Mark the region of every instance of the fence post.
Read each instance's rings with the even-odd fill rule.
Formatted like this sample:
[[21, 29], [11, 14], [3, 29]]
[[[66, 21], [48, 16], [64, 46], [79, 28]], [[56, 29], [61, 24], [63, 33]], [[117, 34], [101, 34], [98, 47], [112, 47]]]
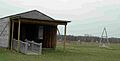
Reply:
[[31, 50], [33, 51], [34, 46], [33, 48], [34, 41], [30, 41], [32, 42], [31, 45]]
[[39, 44], [40, 48], [39, 53], [41, 56], [42, 50], [42, 43]]
[[25, 54], [27, 54], [28, 47], [28, 43], [26, 41], [25, 46]]
[[25, 39], [25, 45], [26, 43], [25, 48], [25, 54], [27, 54], [28, 48], [28, 41], [29, 40]]

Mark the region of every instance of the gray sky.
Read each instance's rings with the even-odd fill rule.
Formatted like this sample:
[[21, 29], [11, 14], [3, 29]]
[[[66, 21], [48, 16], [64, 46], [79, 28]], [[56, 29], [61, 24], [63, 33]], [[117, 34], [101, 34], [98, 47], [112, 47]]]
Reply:
[[[105, 26], [107, 29], [109, 38], [110, 37], [120, 37], [120, 20], [120, 0], [0, 0], [0, 17], [8, 16], [9, 15], [23, 12], [36, 9], [56, 19], [60, 19], [73, 21], [69, 24], [68, 23], [67, 34], [74, 35], [81, 35], [88, 34], [98, 36], [100, 36], [103, 29]], [[63, 27], [59, 27], [61, 31], [62, 34], [63, 32]]]

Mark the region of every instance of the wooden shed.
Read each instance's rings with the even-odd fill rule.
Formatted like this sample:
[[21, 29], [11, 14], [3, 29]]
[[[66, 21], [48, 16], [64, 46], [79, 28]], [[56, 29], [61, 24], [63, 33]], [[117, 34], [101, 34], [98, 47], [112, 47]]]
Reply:
[[[57, 26], [60, 25], [65, 25], [65, 30], [64, 35], [65, 33], [65, 39], [66, 37], [66, 26], [68, 22], [69, 22], [71, 21], [57, 20], [56, 20], [36, 10], [31, 10], [33, 11], [30, 11], [22, 13], [9, 16], [2, 18], [0, 18], [0, 47], [4, 47], [11, 48], [12, 50], [13, 46], [13, 39], [19, 40], [18, 41], [18, 48], [20, 48], [19, 46], [20, 41], [25, 42], [27, 42], [24, 40], [28, 39], [27, 40], [36, 42], [37, 43], [42, 43], [42, 48], [54, 48], [56, 47], [56, 43], [57, 39], [56, 41], [57, 33]], [[65, 46], [65, 42], [64, 40], [64, 44]]]

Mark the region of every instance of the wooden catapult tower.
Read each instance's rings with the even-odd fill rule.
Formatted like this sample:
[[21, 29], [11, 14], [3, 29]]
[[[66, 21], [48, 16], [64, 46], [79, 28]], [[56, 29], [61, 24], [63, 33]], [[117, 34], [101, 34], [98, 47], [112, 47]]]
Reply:
[[107, 31], [105, 27], [104, 27], [103, 31], [101, 35], [100, 41], [99, 44], [100, 42], [100, 47], [108, 47], [109, 43], [109, 41]]

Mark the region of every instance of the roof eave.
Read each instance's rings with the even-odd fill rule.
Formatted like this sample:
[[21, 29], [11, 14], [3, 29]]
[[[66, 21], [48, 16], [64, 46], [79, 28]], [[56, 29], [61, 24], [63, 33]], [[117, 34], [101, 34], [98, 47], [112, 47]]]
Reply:
[[66, 24], [72, 21], [59, 20], [53, 20], [55, 21], [51, 20], [39, 19], [26, 18], [20, 17], [17, 18], [13, 17], [15, 18], [11, 18], [15, 20], [17, 19], [21, 19], [32, 20], [40, 21], [49, 22], [54, 22], [58, 24], [59, 25], [68, 25]]

